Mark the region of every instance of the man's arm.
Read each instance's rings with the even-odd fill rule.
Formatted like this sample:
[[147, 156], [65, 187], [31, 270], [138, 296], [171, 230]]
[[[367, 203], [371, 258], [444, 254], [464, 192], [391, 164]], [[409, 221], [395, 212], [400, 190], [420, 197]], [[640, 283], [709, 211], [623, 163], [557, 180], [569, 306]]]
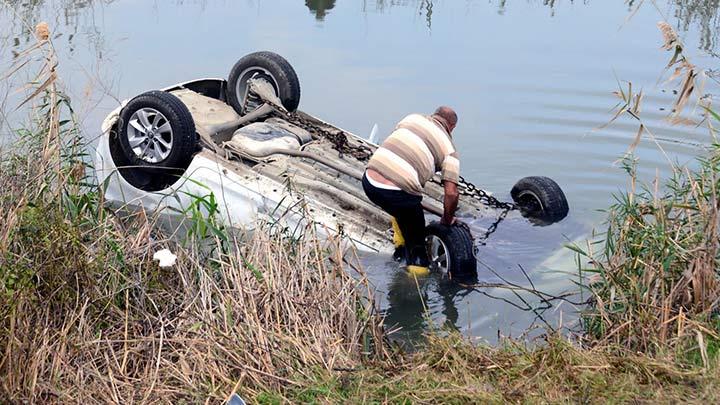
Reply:
[[449, 181], [444, 181], [444, 213], [441, 219], [441, 223], [445, 225], [452, 225], [455, 221], [454, 215], [457, 209], [459, 200], [459, 194], [456, 183]]
[[447, 155], [445, 157], [442, 164], [442, 178], [444, 189], [444, 213], [440, 223], [447, 225], [452, 225], [455, 221], [454, 215], [457, 209], [459, 201], [459, 194], [457, 184], [459, 180], [459, 168], [460, 164], [457, 152], [454, 149]]

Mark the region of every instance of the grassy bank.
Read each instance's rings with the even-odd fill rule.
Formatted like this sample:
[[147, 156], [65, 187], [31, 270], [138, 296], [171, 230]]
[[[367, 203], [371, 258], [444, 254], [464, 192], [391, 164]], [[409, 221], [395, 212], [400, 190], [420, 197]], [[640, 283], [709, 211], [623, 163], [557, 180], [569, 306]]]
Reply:
[[[597, 253], [583, 248], [582, 270], [597, 275], [587, 287], [593, 295], [582, 324], [588, 332], [581, 341], [553, 335], [531, 345], [507, 340], [498, 347], [476, 346], [455, 334], [431, 334], [417, 353], [404, 353], [388, 344], [362, 271], [342, 259], [337, 242], [314, 239], [311, 227], [300, 240], [262, 227], [251, 236], [231, 235], [215, 217], [211, 204], [188, 212], [188, 234], [169, 240], [155, 225], [153, 217], [141, 213], [123, 219], [103, 204], [102, 187], [92, 183], [83, 145], [70, 105], [56, 87], [55, 60], [46, 32], [39, 30], [39, 45], [26, 55], [39, 64], [41, 75], [30, 91], [33, 123], [20, 132], [20, 143], [0, 159], [0, 402], [221, 403], [234, 391], [258, 403], [310, 402], [399, 403], [426, 402], [598, 403], [643, 401], [678, 402], [718, 402], [720, 375], [718, 355], [717, 192], [720, 149], [713, 149], [696, 170], [679, 169], [664, 187], [632, 187], [608, 213], [608, 230]], [[165, 248], [179, 256], [173, 267], [160, 268], [152, 255]]]
[[671, 361], [603, 346], [590, 349], [573, 344], [560, 337], [550, 337], [538, 347], [531, 349], [518, 342], [508, 342], [501, 347], [495, 348], [472, 345], [458, 336], [444, 337], [430, 337], [425, 349], [415, 355], [398, 358], [398, 364], [374, 364], [353, 372], [337, 373], [318, 373], [313, 381], [306, 381], [307, 386], [278, 390], [268, 390], [255, 398], [258, 402], [271, 404], [288, 402], [351, 403], [612, 403], [642, 402], [658, 403], [717, 402], [720, 396], [717, 389], [720, 377], [717, 367], [705, 369], [683, 367]]

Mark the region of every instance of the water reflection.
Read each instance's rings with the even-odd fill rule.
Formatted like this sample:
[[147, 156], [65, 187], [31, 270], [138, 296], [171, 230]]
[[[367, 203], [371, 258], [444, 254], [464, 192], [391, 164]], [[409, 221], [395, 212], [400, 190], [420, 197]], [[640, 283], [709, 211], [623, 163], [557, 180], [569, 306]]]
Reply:
[[[442, 279], [438, 281], [437, 288], [437, 292], [441, 299], [442, 303], [442, 307], [441, 314], [445, 317], [444, 326], [446, 329], [459, 330], [459, 312], [457, 307], [457, 303], [462, 302], [465, 297], [474, 291], [473, 289], [464, 287], [458, 284], [457, 282], [446, 279]], [[478, 280], [463, 280], [463, 281], [471, 284]]]
[[375, 11], [382, 13], [389, 9], [397, 6], [402, 7], [407, 7], [411, 6], [416, 9], [418, 14], [425, 19], [425, 23], [428, 29], [432, 29], [432, 18], [434, 5], [433, 0], [373, 0], [363, 0], [362, 12], [369, 12], [373, 7]]
[[335, 0], [306, 0], [305, 4], [308, 8], [311, 11], [315, 14], [315, 18], [319, 21], [324, 21], [325, 18], [329, 11], [335, 7]]
[[718, 10], [720, 9], [720, 0], [674, 0], [675, 6], [675, 17], [677, 20], [677, 28], [681, 31], [688, 31], [692, 24], [696, 24], [700, 31], [700, 48], [713, 54], [716, 50], [717, 38], [720, 22]]
[[387, 297], [388, 305], [384, 312], [385, 318], [385, 325], [394, 331], [393, 335], [395, 340], [403, 344], [409, 344], [420, 341], [423, 335], [428, 329], [428, 323], [439, 319], [437, 315], [441, 315], [443, 320], [441, 325], [435, 324], [445, 330], [460, 330], [458, 322], [460, 318], [457, 303], [462, 302], [467, 295], [473, 292], [472, 289], [463, 287], [457, 283], [434, 274], [429, 277], [414, 278], [402, 269], [396, 269], [389, 283]]
[[[53, 40], [59, 40], [62, 36], [66, 42], [71, 53], [75, 50], [78, 35], [85, 36], [98, 57], [102, 57], [102, 47], [103, 43], [101, 27], [96, 24], [95, 19], [98, 7], [105, 7], [113, 4], [117, 0], [105, 0], [101, 2], [94, 0], [70, 0], [57, 4], [43, 0], [7, 0], [4, 4], [0, 4], [0, 11], [8, 13], [2, 21], [7, 23], [10, 29], [1, 34], [6, 35], [11, 33], [15, 36], [13, 40], [14, 54], [19, 47], [35, 42], [33, 31], [36, 24], [43, 20], [52, 21], [51, 28], [53, 32]], [[89, 19], [83, 17], [93, 16]]]
[[[551, 10], [550, 16], [555, 16], [555, 9], [557, 0], [541, 0], [542, 5], [549, 7]], [[508, 4], [508, 0], [498, 0], [498, 14], [503, 15], [505, 14]], [[571, 0], [570, 3], [575, 3]], [[583, 3], [586, 1], [588, 0], [584, 0]]]
[[[668, 0], [668, 6], [672, 14], [667, 16], [671, 23], [674, 17], [676, 28], [682, 32], [687, 32], [694, 25], [700, 30], [700, 49], [715, 55], [718, 37], [718, 31], [720, 27], [720, 0]], [[432, 24], [434, 0], [364, 0], [362, 10], [366, 12], [373, 8], [381, 13], [394, 7], [414, 7], [420, 16], [424, 17], [426, 26], [430, 29]], [[557, 9], [565, 3], [554, 0], [524, 0], [529, 4], [540, 4], [551, 9], [550, 15], [554, 16]], [[635, 0], [624, 0], [631, 12], [638, 7], [649, 7], [653, 5], [647, 2]], [[504, 15], [508, 7], [514, 3], [507, 0], [490, 1], [496, 4], [498, 14]], [[571, 0], [570, 4], [589, 4], [591, 0], [583, 0], [576, 2]], [[327, 1], [305, 1], [312, 10], [317, 10], [309, 5], [309, 3], [323, 3]], [[322, 20], [325, 14], [320, 15], [318, 10], [318, 19]], [[328, 1], [334, 5], [334, 1]]]
[[392, 277], [388, 287], [387, 299], [388, 305], [385, 314], [385, 325], [395, 331], [394, 335], [395, 339], [401, 342], [418, 342], [427, 326], [426, 307], [428, 300], [428, 284], [430, 280], [426, 278], [415, 279], [411, 277], [403, 270], [397, 270]]
[[[74, 28], [76, 32], [64, 32], [70, 43], [76, 34], [82, 13], [87, 9], [93, 10], [97, 7], [105, 7], [115, 2], [115, 0], [105, 0], [101, 2], [90, 0], [68, 0], [57, 4], [43, 0], [7, 0], [4, 5], [13, 10], [17, 17], [10, 20], [11, 24], [16, 25], [12, 31], [16, 33], [21, 33], [25, 40], [31, 40], [31, 29], [45, 13], [55, 18], [60, 18], [66, 27]], [[667, 0], [670, 13], [667, 17], [681, 32], [686, 32], [694, 26], [700, 31], [700, 49], [713, 54], [717, 53], [718, 31], [720, 27], [720, 0]], [[428, 29], [432, 28], [435, 3], [433, 0], [363, 0], [362, 12], [374, 11], [383, 13], [394, 7], [414, 8], [417, 14], [422, 17]], [[336, 0], [306, 0], [305, 5], [312, 13], [317, 21], [323, 21], [336, 6]], [[559, 7], [567, 4], [556, 0], [524, 0], [528, 4], [538, 4], [551, 8], [551, 17]], [[490, 3], [495, 5], [499, 14], [505, 14], [508, 8], [518, 3], [505, 0], [491, 0]], [[648, 2], [633, 0], [624, 0], [631, 11], [638, 7], [649, 7]], [[570, 1], [571, 4], [589, 4], [591, 0], [583, 0], [579, 2]], [[175, 6], [182, 6], [184, 2], [179, 2]], [[478, 1], [469, 0], [469, 5]], [[27, 25], [19, 23], [27, 21]]]

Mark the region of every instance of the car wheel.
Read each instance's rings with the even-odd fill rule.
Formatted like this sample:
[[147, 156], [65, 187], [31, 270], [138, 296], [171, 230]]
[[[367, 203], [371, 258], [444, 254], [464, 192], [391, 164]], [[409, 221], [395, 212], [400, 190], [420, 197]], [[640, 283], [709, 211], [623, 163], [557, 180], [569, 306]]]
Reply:
[[469, 230], [466, 226], [459, 224], [450, 226], [444, 225], [438, 222], [433, 222], [426, 227], [426, 243], [430, 265], [430, 270], [444, 274], [454, 279], [462, 280], [474, 277], [477, 272], [477, 262], [474, 253], [474, 247], [473, 238]]
[[538, 220], [540, 224], [549, 224], [558, 222], [565, 218], [569, 211], [568, 203], [564, 193], [558, 184], [548, 177], [536, 176], [526, 177], [518, 181], [511, 190], [511, 196], [520, 209], [524, 216]]
[[177, 180], [188, 167], [193, 155], [197, 150], [198, 138], [192, 116], [185, 104], [178, 98], [170, 93], [159, 91], [150, 91], [142, 94], [132, 99], [121, 111], [116, 133], [111, 138], [111, 151], [115, 150], [114, 157], [116, 166], [121, 167], [121, 175], [134, 186], [147, 191], [156, 191], [166, 188]]
[[299, 80], [295, 71], [288, 61], [278, 54], [264, 51], [249, 54], [240, 59], [231, 70], [228, 80], [228, 102], [240, 115], [244, 115], [245, 100], [248, 88], [248, 81], [252, 78], [262, 78], [268, 81], [273, 87], [284, 108], [290, 111], [296, 111], [300, 101], [300, 87]]

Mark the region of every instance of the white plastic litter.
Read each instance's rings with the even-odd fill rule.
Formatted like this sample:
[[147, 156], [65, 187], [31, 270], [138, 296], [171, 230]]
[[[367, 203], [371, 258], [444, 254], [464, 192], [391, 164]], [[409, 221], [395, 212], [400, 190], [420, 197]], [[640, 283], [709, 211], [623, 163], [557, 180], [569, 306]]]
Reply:
[[153, 257], [153, 260], [159, 261], [159, 266], [163, 268], [169, 267], [173, 266], [176, 262], [177, 256], [167, 249], [163, 249], [155, 253]]

